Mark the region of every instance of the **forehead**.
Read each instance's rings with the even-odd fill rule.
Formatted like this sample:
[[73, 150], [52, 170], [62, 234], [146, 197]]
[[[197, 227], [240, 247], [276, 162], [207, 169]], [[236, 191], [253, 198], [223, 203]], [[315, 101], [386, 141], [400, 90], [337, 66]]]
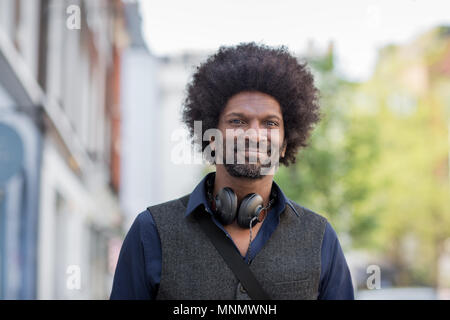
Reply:
[[271, 96], [267, 94], [261, 92], [253, 91], [244, 91], [246, 92], [241, 92], [231, 97], [228, 101], [223, 112], [224, 117], [230, 113], [237, 112], [250, 115], [255, 115], [266, 116], [270, 114], [277, 115], [281, 117], [281, 108], [277, 100]]

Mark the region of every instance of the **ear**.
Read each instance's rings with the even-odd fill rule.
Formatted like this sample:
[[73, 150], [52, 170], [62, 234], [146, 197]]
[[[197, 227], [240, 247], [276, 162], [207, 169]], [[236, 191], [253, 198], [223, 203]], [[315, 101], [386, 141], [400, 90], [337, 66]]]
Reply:
[[215, 140], [210, 139], [210, 143], [209, 143], [211, 150], [214, 150], [214, 152], [216, 147], [215, 144]]
[[287, 145], [286, 140], [284, 140], [283, 145], [283, 147], [281, 151], [281, 158], [284, 158], [285, 157], [285, 153], [287, 148]]

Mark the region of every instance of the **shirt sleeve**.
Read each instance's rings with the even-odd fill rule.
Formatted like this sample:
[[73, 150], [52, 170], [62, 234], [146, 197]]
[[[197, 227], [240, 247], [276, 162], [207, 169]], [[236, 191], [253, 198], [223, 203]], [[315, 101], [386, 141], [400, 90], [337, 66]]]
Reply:
[[138, 300], [153, 299], [155, 298], [160, 276], [161, 268], [161, 246], [159, 236], [152, 216], [148, 210], [146, 210], [138, 215], [129, 230], [125, 238], [120, 251], [118, 262], [116, 267], [110, 299], [113, 300], [129, 300], [134, 299]]
[[354, 300], [354, 291], [350, 272], [346, 260], [335, 231], [329, 223], [327, 223], [322, 244], [321, 259], [322, 266], [321, 271], [318, 300]]

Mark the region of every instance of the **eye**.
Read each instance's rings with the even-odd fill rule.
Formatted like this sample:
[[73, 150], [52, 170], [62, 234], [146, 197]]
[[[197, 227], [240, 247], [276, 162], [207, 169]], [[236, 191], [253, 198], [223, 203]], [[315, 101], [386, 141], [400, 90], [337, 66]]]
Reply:
[[228, 123], [235, 124], [244, 124], [244, 121], [243, 121], [239, 119], [232, 119], [228, 121], [230, 122]]
[[278, 126], [278, 123], [277, 122], [268, 120], [267, 122], [266, 120], [266, 124], [269, 126]]

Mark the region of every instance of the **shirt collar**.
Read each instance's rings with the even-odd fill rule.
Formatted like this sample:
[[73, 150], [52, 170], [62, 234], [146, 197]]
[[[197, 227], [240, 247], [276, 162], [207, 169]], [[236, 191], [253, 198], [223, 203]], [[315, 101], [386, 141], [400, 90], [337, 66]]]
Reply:
[[205, 208], [209, 208], [209, 205], [207, 200], [206, 191], [206, 182], [209, 176], [211, 175], [215, 175], [215, 172], [211, 172], [205, 176], [195, 188], [190, 195], [186, 210], [185, 215], [186, 216], [190, 215], [199, 206], [203, 204]]
[[[215, 175], [215, 172], [211, 172], [206, 175], [198, 184], [190, 195], [189, 199], [185, 213], [185, 217], [189, 216], [191, 213], [201, 205], [202, 205], [210, 211], [210, 207], [207, 200], [206, 191], [206, 181], [211, 175]], [[281, 214], [284, 210], [287, 204], [291, 206], [289, 200], [278, 185], [273, 181], [272, 187], [274, 188], [278, 196], [278, 201], [275, 202], [274, 208], [274, 212], [277, 212], [277, 214]], [[295, 213], [298, 214], [294, 208]]]

